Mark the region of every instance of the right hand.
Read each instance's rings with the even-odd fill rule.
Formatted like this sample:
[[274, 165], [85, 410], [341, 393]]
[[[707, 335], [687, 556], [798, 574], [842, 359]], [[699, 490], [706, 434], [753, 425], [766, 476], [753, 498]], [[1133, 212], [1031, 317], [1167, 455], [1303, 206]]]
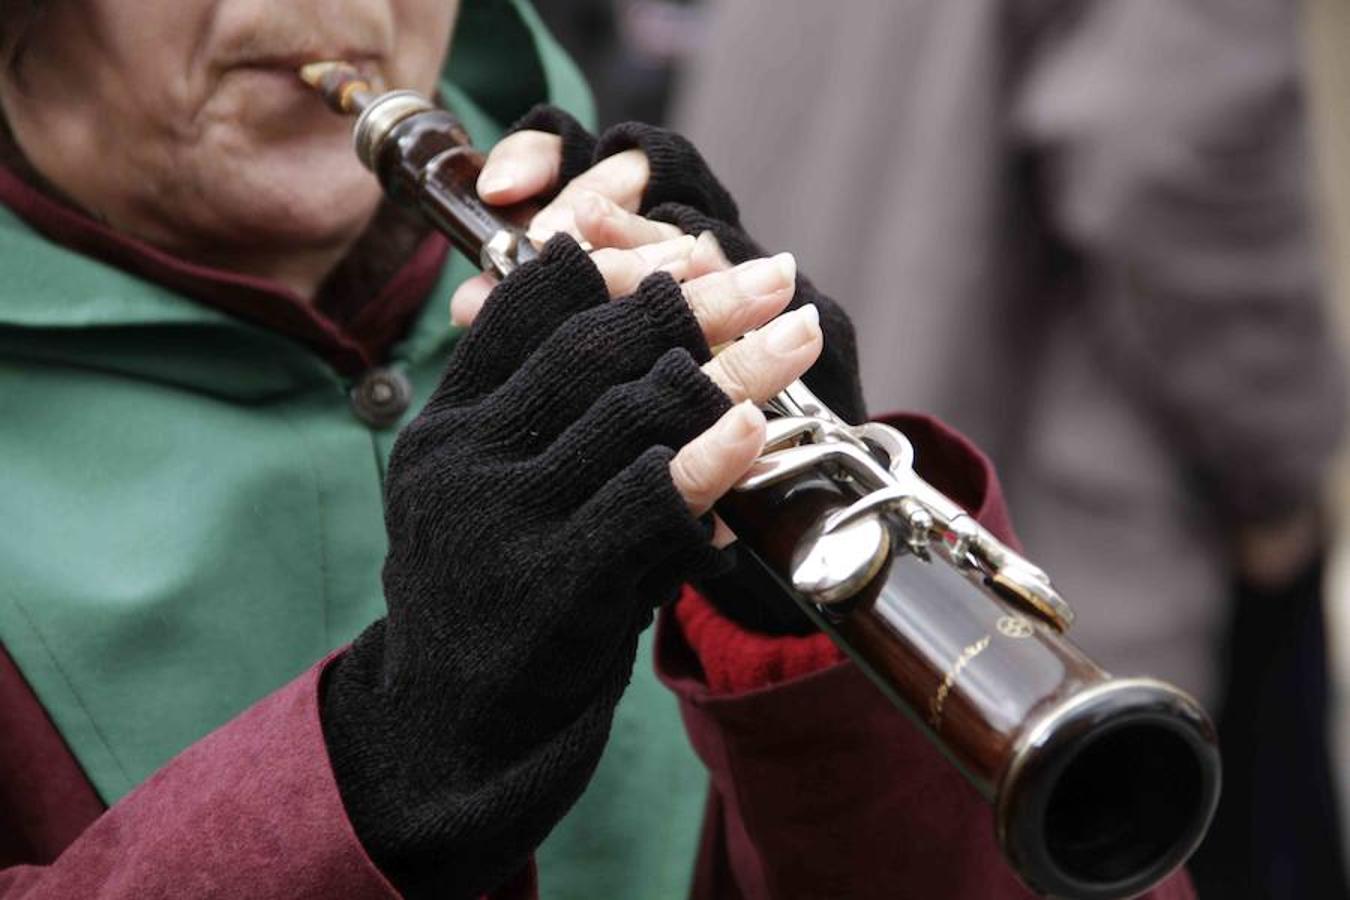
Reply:
[[[384, 571], [388, 618], [369, 629], [328, 678], [323, 712], [326, 737], [353, 824], [377, 863], [405, 889], [476, 895], [511, 875], [580, 794], [601, 753], [615, 706], [630, 676], [639, 632], [650, 622], [653, 603], [671, 598], [681, 582], [717, 571], [722, 561], [697, 518], [742, 475], [762, 446], [764, 419], [754, 407], [802, 374], [821, 352], [821, 334], [812, 307], [774, 319], [793, 296], [790, 257], [704, 273], [696, 240], [597, 253], [594, 262], [567, 237], [557, 237], [540, 256], [497, 286], [425, 408], [399, 437], [388, 467], [386, 508], [390, 548]], [[707, 346], [744, 337], [710, 360]]]

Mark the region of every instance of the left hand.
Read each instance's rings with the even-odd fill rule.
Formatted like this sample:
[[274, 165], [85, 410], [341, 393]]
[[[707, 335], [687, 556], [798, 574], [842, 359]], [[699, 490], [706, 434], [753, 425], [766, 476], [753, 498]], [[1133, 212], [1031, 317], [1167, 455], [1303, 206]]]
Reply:
[[[601, 251], [639, 247], [668, 241], [684, 233], [700, 235], [702, 269], [684, 277], [715, 271], [768, 255], [743, 231], [736, 204], [687, 140], [669, 131], [632, 122], [613, 127], [597, 140], [568, 115], [550, 107], [539, 107], [526, 116], [519, 129], [493, 147], [478, 181], [479, 196], [492, 205], [508, 205], [534, 197], [557, 194], [531, 223], [530, 236], [539, 243], [561, 230]], [[799, 274], [790, 310], [809, 303], [818, 307], [825, 345], [820, 359], [803, 379], [835, 412], [850, 423], [866, 419], [852, 325], [841, 308]], [[451, 317], [456, 324], [467, 325], [474, 320], [494, 282], [485, 275], [465, 282], [451, 299]]]

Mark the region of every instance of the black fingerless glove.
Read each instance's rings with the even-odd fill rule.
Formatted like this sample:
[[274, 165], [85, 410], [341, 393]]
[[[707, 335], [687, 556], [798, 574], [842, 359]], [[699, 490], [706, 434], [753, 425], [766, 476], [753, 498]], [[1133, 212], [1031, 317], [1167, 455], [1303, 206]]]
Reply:
[[[640, 148], [647, 157], [650, 175], [639, 212], [650, 218], [671, 223], [690, 235], [712, 231], [729, 261], [736, 264], [768, 254], [743, 231], [737, 205], [688, 139], [668, 130], [640, 123], [624, 123], [607, 130], [598, 141], [570, 115], [554, 107], [539, 106], [512, 127], [512, 131], [532, 129], [560, 135], [563, 146], [560, 187], [602, 159], [631, 148]], [[842, 308], [799, 273], [790, 310], [811, 302], [818, 308], [824, 341], [822, 355], [802, 379], [840, 417], [855, 424], [866, 420], [853, 325]], [[759, 565], [733, 547], [727, 551], [736, 563], [722, 577], [702, 579], [698, 587], [725, 615], [748, 629], [769, 634], [810, 634], [817, 629], [784, 595], [782, 590]]]
[[611, 303], [595, 265], [570, 239], [559, 236], [493, 292], [423, 412], [400, 434], [390, 461], [385, 496], [389, 551], [383, 575], [389, 615], [368, 629], [330, 670], [323, 691], [323, 729], [344, 802], [361, 842], [381, 869], [409, 896], [475, 897], [510, 878], [579, 796], [599, 759], [617, 702], [631, 675], [639, 632], [651, 622], [654, 603], [672, 599], [682, 581], [717, 572], [725, 563], [674, 487], [668, 467], [675, 450], [715, 423], [730, 401], [698, 368], [709, 351], [678, 287], [667, 275], [651, 276], [633, 296]]
[[[738, 207], [694, 146], [679, 134], [654, 126], [632, 122], [613, 126], [597, 140], [569, 114], [550, 106], [538, 106], [513, 126], [510, 131], [537, 130], [558, 134], [563, 141], [559, 188], [602, 159], [632, 148], [642, 149], [648, 160], [650, 175], [639, 212], [653, 219], [672, 223], [690, 235], [711, 231], [733, 265], [768, 255], [742, 228]], [[848, 422], [859, 423], [867, 420], [858, 366], [856, 338], [851, 321], [840, 306], [799, 273], [791, 310], [810, 302], [818, 307], [824, 339], [822, 355], [802, 379], [833, 411]]]

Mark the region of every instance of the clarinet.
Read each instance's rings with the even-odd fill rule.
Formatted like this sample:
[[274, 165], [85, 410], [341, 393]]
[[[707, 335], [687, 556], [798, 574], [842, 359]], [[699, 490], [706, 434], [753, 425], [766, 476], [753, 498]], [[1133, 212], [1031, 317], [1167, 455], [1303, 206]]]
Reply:
[[[991, 804], [999, 847], [1022, 881], [1037, 893], [1072, 898], [1120, 898], [1147, 891], [1184, 863], [1203, 837], [1219, 799], [1220, 763], [1213, 724], [1193, 697], [1151, 678], [1114, 678], [1063, 636], [1074, 616], [1044, 572], [1002, 542], [916, 473], [914, 446], [899, 430], [882, 424], [849, 425], [797, 381], [767, 403], [767, 446], [745, 477], [715, 508], [738, 536], [745, 557], [837, 644]], [[380, 92], [350, 64], [317, 62], [300, 73], [336, 112], [358, 116], [354, 129], [355, 152], [393, 200], [417, 211], [484, 270], [503, 277], [538, 254], [525, 232], [537, 204], [490, 209], [474, 190], [484, 159], [456, 118], [414, 91]]]

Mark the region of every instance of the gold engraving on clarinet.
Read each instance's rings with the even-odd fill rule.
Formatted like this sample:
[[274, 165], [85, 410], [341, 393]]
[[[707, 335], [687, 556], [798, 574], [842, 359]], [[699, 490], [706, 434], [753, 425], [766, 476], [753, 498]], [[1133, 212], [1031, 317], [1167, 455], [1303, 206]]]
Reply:
[[1033, 633], [1032, 624], [1020, 616], [1008, 615], [999, 618], [996, 624], [998, 631], [1006, 637], [1017, 639], [1029, 638]]
[[935, 732], [940, 729], [946, 700], [960, 673], [981, 653], [990, 645], [991, 637], [987, 635], [962, 649], [953, 665], [948, 671], [929, 704], [929, 723]]

